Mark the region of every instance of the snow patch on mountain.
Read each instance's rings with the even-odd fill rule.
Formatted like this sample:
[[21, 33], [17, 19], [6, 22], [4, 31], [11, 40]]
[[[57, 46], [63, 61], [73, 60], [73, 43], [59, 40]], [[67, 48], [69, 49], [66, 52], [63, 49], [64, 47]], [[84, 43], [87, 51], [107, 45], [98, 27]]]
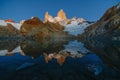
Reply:
[[56, 17], [52, 17], [48, 12], [45, 13], [44, 22], [45, 23], [48, 21], [54, 23], [58, 23], [63, 26], [65, 26], [65, 30], [64, 31], [68, 32], [68, 34], [76, 36], [79, 34], [81, 34], [85, 31], [83, 30], [88, 27], [91, 23], [88, 23], [85, 19], [81, 18], [78, 18], [74, 17], [71, 19], [67, 19], [65, 12], [61, 9], [58, 13]]
[[118, 10], [120, 7], [120, 2], [119, 2], [116, 7], [117, 7]]
[[12, 22], [5, 22], [4, 20], [0, 20], [0, 26], [7, 26], [8, 23], [12, 25], [17, 29], [20, 30], [21, 24]]
[[8, 22], [11, 24], [17, 29], [20, 30], [21, 24], [17, 23], [12, 23]]
[[77, 36], [78, 34], [82, 34], [84, 32], [84, 28], [85, 29], [90, 25], [92, 25], [90, 23], [86, 22], [83, 20], [75, 20], [73, 21], [69, 24], [65, 24], [64, 27], [65, 25], [65, 30], [63, 30], [67, 32], [71, 35]]
[[7, 24], [4, 20], [0, 20], [0, 26], [7, 26]]

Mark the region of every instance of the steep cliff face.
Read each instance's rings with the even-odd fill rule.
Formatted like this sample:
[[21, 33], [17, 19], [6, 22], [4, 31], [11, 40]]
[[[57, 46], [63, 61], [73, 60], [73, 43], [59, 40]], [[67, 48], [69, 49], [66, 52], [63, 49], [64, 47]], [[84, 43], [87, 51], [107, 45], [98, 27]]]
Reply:
[[120, 4], [120, 2], [118, 5], [114, 6], [107, 10], [105, 14], [103, 15], [101, 19], [94, 24], [90, 26], [85, 29], [85, 33], [83, 35], [86, 37], [90, 37], [101, 36], [113, 39], [114, 38], [119, 38], [120, 36], [120, 6], [119, 8]]
[[40, 38], [49, 37], [62, 33], [63, 29], [64, 31], [64, 26], [58, 25], [60, 24], [48, 22], [44, 23], [43, 22], [38, 19], [40, 18], [34, 17], [30, 19], [23, 22], [20, 30], [21, 34], [25, 36], [34, 36], [36, 38]]
[[44, 23], [49, 22], [47, 21], [54, 22], [53, 17], [50, 15], [49, 14], [47, 11], [45, 14], [44, 21]]
[[44, 22], [44, 23], [48, 22], [57, 23], [63, 21], [65, 21], [67, 18], [65, 13], [61, 8], [60, 12], [59, 10], [56, 17], [52, 17], [48, 12], [45, 13]]
[[57, 17], [58, 17], [64, 20], [68, 19], [66, 18], [66, 14], [65, 13], [62, 9], [58, 12]]
[[[64, 32], [68, 33], [69, 35], [76, 36], [80, 35], [85, 31], [83, 30], [94, 22], [89, 22], [82, 18], [78, 18], [74, 17], [71, 19], [67, 19], [66, 14], [61, 8], [60, 12], [59, 10], [56, 17], [52, 17], [52, 16], [47, 13], [49, 12], [46, 12], [44, 19], [44, 23], [46, 24], [47, 23], [48, 25], [49, 22], [53, 25], [52, 23], [54, 23], [54, 27], [56, 27], [55, 23], [56, 25], [57, 23], [57, 27], [60, 23], [61, 26], [65, 26]], [[52, 28], [52, 29], [56, 30], [53, 28]]]

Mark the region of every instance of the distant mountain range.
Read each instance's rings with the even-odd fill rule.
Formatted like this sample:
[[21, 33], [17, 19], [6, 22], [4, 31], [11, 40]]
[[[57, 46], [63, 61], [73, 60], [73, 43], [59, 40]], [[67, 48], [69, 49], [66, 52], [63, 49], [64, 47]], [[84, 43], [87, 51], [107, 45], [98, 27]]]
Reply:
[[[58, 37], [62, 37], [71, 36], [69, 35], [73, 36], [77, 36], [79, 34], [83, 33], [85, 28], [91, 24], [93, 23], [91, 22], [89, 22], [82, 18], [77, 18], [73, 17], [72, 19], [67, 19], [65, 12], [61, 9], [57, 14], [57, 16], [53, 18], [48, 12], [45, 13], [45, 17], [43, 22], [37, 17], [32, 17], [31, 19], [25, 20], [20, 21], [20, 23], [15, 23], [12, 19], [6, 20], [0, 20], [0, 28], [2, 28], [2, 29], [0, 36], [4, 37], [8, 36], [6, 37], [11, 37], [12, 35], [14, 36], [18, 36], [18, 34], [15, 33], [19, 33], [19, 35], [23, 36], [31, 37], [37, 39], [35, 38], [41, 37], [39, 38]], [[11, 27], [15, 29], [15, 30], [10, 29], [8, 26], [8, 24], [12, 26]], [[4, 28], [8, 27], [7, 28], [7, 29]], [[10, 34], [11, 36], [8, 35]], [[13, 32], [10, 32], [11, 31]]]
[[78, 18], [74, 17], [71, 19], [67, 19], [66, 14], [62, 9], [58, 12], [56, 17], [52, 17], [47, 11], [45, 14], [44, 20], [43, 22], [37, 17], [32, 17], [31, 19], [25, 20], [20, 21], [20, 23], [15, 23], [12, 19], [6, 20], [0, 20], [0, 37], [4, 37], [19, 36], [24, 36], [31, 37], [36, 39], [37, 38], [55, 37], [78, 36], [82, 36], [81, 35], [85, 38], [99, 36], [109, 37], [113, 37], [114, 38], [119, 37], [120, 29], [120, 3], [116, 4], [118, 5], [112, 7], [106, 11], [106, 12], [99, 21], [95, 22], [86, 21], [86, 20], [82, 18]]

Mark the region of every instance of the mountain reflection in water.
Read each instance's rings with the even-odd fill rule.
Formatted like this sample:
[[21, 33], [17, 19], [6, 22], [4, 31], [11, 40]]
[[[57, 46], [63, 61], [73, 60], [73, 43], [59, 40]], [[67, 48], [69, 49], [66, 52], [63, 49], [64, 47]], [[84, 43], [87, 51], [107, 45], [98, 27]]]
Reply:
[[[109, 64], [105, 62], [105, 58], [101, 58], [101, 55], [107, 53], [106, 51], [108, 51], [105, 47], [107, 46], [103, 44], [104, 48], [100, 46], [100, 44], [98, 44], [98, 46], [96, 41], [94, 45], [93, 43], [95, 42], [85, 42], [85, 46], [82, 42], [76, 40], [58, 39], [51, 39], [49, 40], [43, 40], [38, 42], [32, 41], [21, 41], [23, 42], [15, 41], [11, 41], [8, 45], [8, 41], [4, 42], [1, 41], [0, 50], [0, 80], [118, 80], [120, 79], [119, 74], [120, 74], [118, 66], [119, 66], [119, 62], [117, 65], [114, 63], [110, 65]], [[109, 45], [110, 49], [112, 55], [112, 49], [117, 55], [119, 52], [119, 47], [118, 49], [116, 45], [116, 48], [111, 48]], [[97, 55], [97, 51], [99, 51], [101, 53], [100, 58]], [[118, 60], [118, 58], [113, 61], [115, 62], [119, 61], [120, 57]], [[104, 53], [100, 50], [104, 49]], [[115, 49], [117, 50], [115, 51], [114, 49]], [[113, 57], [111, 56], [110, 56], [111, 58]], [[92, 49], [94, 48], [95, 50]]]

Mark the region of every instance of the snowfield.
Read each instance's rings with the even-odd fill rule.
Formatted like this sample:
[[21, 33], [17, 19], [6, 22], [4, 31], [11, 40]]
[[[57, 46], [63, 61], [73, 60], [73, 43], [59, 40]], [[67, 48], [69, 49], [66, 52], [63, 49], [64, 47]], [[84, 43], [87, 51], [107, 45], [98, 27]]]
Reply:
[[12, 25], [17, 29], [20, 30], [21, 24], [17, 23], [9, 22], [5, 22], [4, 20], [0, 20], [0, 26], [7, 26], [8, 23]]
[[92, 25], [86, 22], [72, 21], [71, 24], [65, 24], [64, 27], [65, 25], [65, 30], [63, 31], [67, 31], [70, 35], [78, 36], [76, 35], [81, 34], [84, 32], [84, 28], [85, 29], [90, 25]]

